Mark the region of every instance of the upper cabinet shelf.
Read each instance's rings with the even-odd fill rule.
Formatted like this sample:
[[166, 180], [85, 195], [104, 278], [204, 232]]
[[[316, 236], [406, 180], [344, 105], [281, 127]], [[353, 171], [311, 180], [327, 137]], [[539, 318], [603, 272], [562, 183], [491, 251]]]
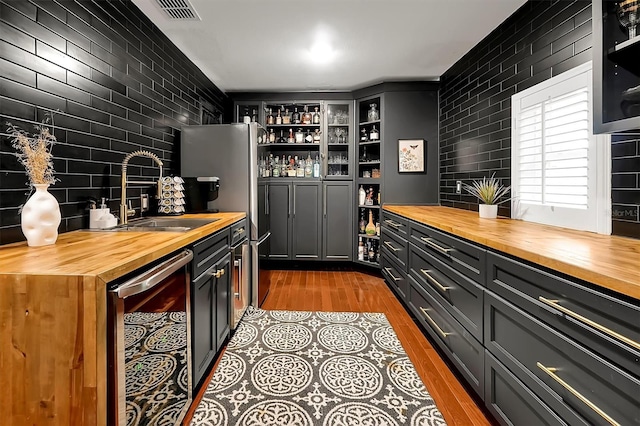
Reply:
[[[618, 2], [602, 0], [592, 2], [593, 12], [593, 84], [594, 98], [593, 113], [594, 133], [616, 133], [627, 132], [640, 133], [640, 59], [640, 36], [636, 36], [634, 32], [640, 35], [640, 25], [633, 26], [625, 25], [628, 20], [618, 14]], [[630, 2], [625, 5], [628, 13], [634, 13], [640, 19], [640, 8], [634, 2]]]

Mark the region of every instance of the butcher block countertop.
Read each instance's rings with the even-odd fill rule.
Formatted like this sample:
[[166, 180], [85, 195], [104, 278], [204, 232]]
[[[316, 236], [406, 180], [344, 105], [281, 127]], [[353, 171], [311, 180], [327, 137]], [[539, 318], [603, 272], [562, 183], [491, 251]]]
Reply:
[[189, 214], [174, 218], [219, 219], [215, 222], [184, 232], [170, 232], [160, 231], [146, 232], [124, 231], [117, 232], [95, 230], [76, 231], [60, 234], [55, 244], [41, 247], [28, 247], [25, 242], [0, 246], [0, 277], [4, 274], [26, 274], [70, 276], [93, 276], [101, 278], [104, 282], [108, 282], [134, 270], [230, 225], [246, 216], [244, 213]]
[[477, 212], [440, 206], [383, 205], [385, 210], [499, 251], [592, 283], [597, 285], [640, 300], [640, 240], [615, 236], [609, 236], [593, 233], [543, 225], [500, 217], [496, 219], [480, 219]]

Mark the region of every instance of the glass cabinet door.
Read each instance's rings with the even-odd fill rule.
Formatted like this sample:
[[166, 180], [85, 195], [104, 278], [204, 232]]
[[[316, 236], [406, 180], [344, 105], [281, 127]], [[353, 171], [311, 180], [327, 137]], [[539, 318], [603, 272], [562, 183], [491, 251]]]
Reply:
[[326, 163], [324, 174], [325, 179], [350, 179], [353, 175], [353, 160], [352, 156], [353, 136], [353, 125], [354, 121], [353, 112], [353, 102], [349, 101], [326, 101], [325, 108], [326, 124], [325, 131], [326, 151], [325, 155]]
[[257, 122], [264, 125], [264, 107], [261, 101], [236, 101], [235, 104], [235, 116], [234, 118], [236, 123], [251, 122]]

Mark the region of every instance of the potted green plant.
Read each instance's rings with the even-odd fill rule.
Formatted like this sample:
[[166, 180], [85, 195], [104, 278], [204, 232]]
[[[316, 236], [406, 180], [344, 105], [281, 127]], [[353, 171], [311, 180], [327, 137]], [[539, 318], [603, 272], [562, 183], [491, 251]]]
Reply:
[[467, 184], [463, 184], [466, 191], [475, 196], [481, 201], [479, 208], [479, 216], [482, 218], [496, 218], [498, 205], [510, 200], [510, 198], [501, 199], [510, 191], [510, 186], [505, 186], [501, 184], [499, 180], [495, 178], [495, 173], [489, 178], [483, 177], [482, 181], [473, 181], [471, 185]]

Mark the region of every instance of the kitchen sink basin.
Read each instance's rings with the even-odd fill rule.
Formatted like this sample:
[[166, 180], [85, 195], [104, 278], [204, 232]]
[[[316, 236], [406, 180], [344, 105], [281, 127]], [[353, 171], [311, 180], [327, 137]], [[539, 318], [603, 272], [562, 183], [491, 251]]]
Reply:
[[102, 231], [123, 232], [123, 231], [140, 232], [185, 232], [214, 222], [220, 219], [204, 219], [182, 218], [154, 217], [129, 221], [129, 223], [116, 226], [112, 228], [102, 229]]

